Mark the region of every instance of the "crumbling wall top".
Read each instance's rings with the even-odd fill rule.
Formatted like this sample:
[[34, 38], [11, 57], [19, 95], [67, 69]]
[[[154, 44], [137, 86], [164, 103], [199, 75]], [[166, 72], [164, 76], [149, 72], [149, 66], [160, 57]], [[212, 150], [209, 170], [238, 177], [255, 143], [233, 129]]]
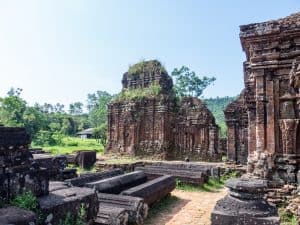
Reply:
[[240, 26], [240, 38], [246, 38], [250, 37], [268, 35], [273, 34], [277, 34], [282, 32], [300, 30], [300, 12], [292, 14], [291, 15], [277, 20], [272, 20], [260, 23], [254, 23]]
[[226, 121], [232, 121], [241, 122], [239, 123], [247, 122], [248, 119], [247, 114], [247, 109], [245, 105], [245, 90], [243, 90], [236, 100], [232, 102], [229, 104], [228, 105], [224, 111]]
[[214, 124], [215, 126], [215, 119], [212, 113], [207, 107], [205, 103], [204, 103], [199, 99], [195, 97], [185, 97], [180, 101], [180, 106], [179, 115], [188, 115], [188, 120], [193, 120], [197, 121], [198, 124]]
[[30, 136], [28, 134], [25, 128], [9, 127], [0, 126], [0, 147], [22, 146], [25, 146], [30, 144], [31, 142]]
[[123, 90], [126, 89], [141, 89], [149, 87], [152, 85], [159, 85], [161, 88], [162, 93], [166, 93], [170, 92], [173, 86], [172, 78], [169, 76], [166, 70], [158, 60], [151, 60], [147, 61], [143, 61], [133, 65], [129, 67], [129, 70], [125, 73], [124, 73], [122, 81], [123, 86]]

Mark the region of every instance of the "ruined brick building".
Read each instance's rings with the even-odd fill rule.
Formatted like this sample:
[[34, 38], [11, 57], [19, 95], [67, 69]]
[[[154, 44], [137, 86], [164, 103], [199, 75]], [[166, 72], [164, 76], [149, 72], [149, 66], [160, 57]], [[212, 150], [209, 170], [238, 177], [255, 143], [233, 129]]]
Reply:
[[[244, 99], [248, 113], [248, 148], [249, 152], [248, 163], [248, 171], [254, 175], [259, 177], [266, 178], [281, 182], [296, 182], [296, 173], [299, 169], [300, 161], [300, 133], [299, 129], [300, 107], [300, 12], [285, 18], [261, 23], [250, 24], [240, 27], [240, 36], [242, 47], [246, 54], [246, 62], [244, 63], [245, 91]], [[232, 143], [231, 139], [228, 140]]]
[[153, 60], [139, 63], [131, 67], [123, 76], [122, 82], [123, 88], [117, 99], [108, 105], [108, 137], [107, 152], [117, 152], [123, 154], [139, 156], [145, 156], [164, 159], [183, 159], [187, 157], [191, 159], [220, 160], [220, 155], [218, 152], [218, 127], [212, 114], [200, 100], [192, 97], [183, 99], [180, 103], [176, 99], [173, 90], [173, 86], [172, 79], [158, 61]]
[[0, 125], [0, 202], [4, 202], [17, 195], [21, 193], [25, 190], [30, 191], [36, 195], [39, 196], [48, 194], [48, 180], [47, 171], [33, 162], [32, 156], [28, 149], [28, 147], [31, 141], [28, 134], [26, 132], [25, 128], [12, 128], [4, 127]]
[[228, 105], [224, 111], [227, 128], [227, 155], [228, 161], [243, 164], [247, 164], [248, 150], [248, 117], [247, 108], [245, 104], [245, 94], [243, 90], [239, 97], [233, 102]]

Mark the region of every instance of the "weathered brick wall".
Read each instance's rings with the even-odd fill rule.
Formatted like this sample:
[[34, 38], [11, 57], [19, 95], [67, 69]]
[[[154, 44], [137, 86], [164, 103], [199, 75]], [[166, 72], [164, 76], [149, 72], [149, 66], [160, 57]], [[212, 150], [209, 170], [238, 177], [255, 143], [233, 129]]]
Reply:
[[300, 50], [300, 13], [298, 13], [282, 19], [242, 26], [240, 36], [242, 45], [246, 54], [247, 60], [244, 64], [245, 78], [245, 98], [248, 110], [248, 141], [249, 156], [248, 167], [248, 171], [257, 176], [265, 178], [272, 178], [277, 181], [295, 182], [296, 178], [296, 172], [299, 168], [300, 146], [300, 136], [298, 124], [300, 119], [299, 115], [300, 101], [299, 88], [300, 84], [299, 80], [300, 70], [299, 64]]
[[225, 116], [225, 120], [228, 128], [227, 133], [227, 139], [228, 137], [227, 146], [227, 159], [231, 162], [242, 164], [247, 164], [248, 150], [248, 116], [247, 109], [245, 104], [244, 91], [243, 91], [238, 98], [227, 106], [224, 112]]
[[171, 77], [170, 77], [162, 66], [161, 63], [156, 60], [151, 60], [146, 62], [142, 62], [132, 66], [131, 68], [128, 72], [124, 73], [122, 81], [123, 89], [131, 89], [146, 88], [154, 84], [158, 84], [161, 88], [161, 92], [167, 94], [172, 90], [173, 84]]
[[166, 158], [167, 151], [170, 147], [172, 140], [170, 126], [172, 122], [173, 115], [172, 114], [173, 102], [169, 100], [167, 96], [161, 96], [157, 98], [147, 98], [140, 100], [112, 103], [108, 105], [108, 140], [107, 151], [116, 152], [124, 154], [147, 156], [159, 158]]
[[16, 128], [6, 127], [0, 126], [0, 201], [8, 201], [11, 197], [15, 196], [25, 190], [29, 190], [38, 196], [43, 195], [48, 193], [48, 179], [46, 171], [39, 168], [34, 162], [31, 154], [28, 148], [30, 143], [30, 138], [25, 129], [23, 128]]
[[179, 111], [175, 115], [175, 129], [173, 130], [174, 136], [174, 146], [176, 150], [174, 153], [174, 158], [179, 159], [183, 159], [187, 157], [193, 160], [219, 160], [220, 156], [218, 153], [218, 139], [219, 129], [212, 114], [205, 105], [198, 98], [188, 97], [183, 99], [180, 103], [179, 107]]
[[[200, 100], [195, 98], [186, 98], [179, 104], [174, 97], [172, 80], [165, 70], [160, 68], [153, 68], [153, 61], [148, 62], [143, 62], [143, 68], [138, 67], [141, 74], [130, 72], [125, 73], [122, 80], [123, 86], [123, 91], [135, 89], [141, 89], [149, 87], [154, 84], [161, 86], [161, 92], [155, 96], [147, 96], [140, 99], [115, 101], [108, 105], [108, 142], [106, 151], [138, 156], [147, 156], [152, 158], [171, 159], [183, 159], [187, 157], [191, 159], [216, 160], [222, 159], [218, 153], [218, 133], [219, 131], [212, 114]], [[154, 66], [161, 65], [154, 61]], [[150, 71], [146, 70], [150, 67]]]

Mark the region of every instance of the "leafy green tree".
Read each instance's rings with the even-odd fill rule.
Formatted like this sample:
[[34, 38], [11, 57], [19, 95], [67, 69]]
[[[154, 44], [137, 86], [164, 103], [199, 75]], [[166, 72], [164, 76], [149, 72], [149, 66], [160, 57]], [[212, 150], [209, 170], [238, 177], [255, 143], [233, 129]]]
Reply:
[[98, 141], [100, 143], [104, 146], [106, 145], [107, 139], [107, 123], [104, 123], [102, 124], [98, 127], [94, 129], [93, 134], [94, 136]]
[[96, 93], [88, 95], [88, 102], [87, 107], [89, 111], [89, 121], [91, 126], [94, 127], [99, 127], [101, 124], [106, 123], [107, 119], [107, 104], [112, 100], [113, 96], [108, 93], [104, 91], [97, 91]]
[[228, 104], [229, 104], [237, 98], [235, 97], [231, 97], [225, 96], [227, 97], [220, 97], [205, 99], [204, 101], [207, 106], [209, 109], [213, 114], [216, 120], [216, 123], [219, 125], [220, 129], [220, 133], [222, 137], [226, 137], [227, 125], [226, 127], [224, 112]]
[[200, 97], [205, 89], [206, 88], [216, 80], [215, 77], [207, 77], [205, 76], [201, 78], [198, 77], [194, 71], [190, 71], [189, 67], [183, 66], [179, 69], [175, 68], [171, 74], [175, 79], [175, 91], [177, 95], [181, 97], [186, 96]]
[[23, 121], [25, 127], [27, 131], [31, 136], [31, 137], [35, 138], [35, 136], [39, 130], [41, 130], [46, 129], [47, 125], [47, 120], [45, 114], [44, 114], [40, 111], [34, 107], [27, 107], [23, 115]]
[[73, 102], [75, 103], [71, 103], [69, 106], [69, 113], [72, 115], [79, 115], [83, 114], [83, 103], [79, 102]]
[[53, 108], [53, 111], [56, 113], [65, 113], [64, 108], [66, 106], [62, 105], [64, 104], [56, 103]]
[[26, 110], [26, 107], [27, 103], [20, 97], [21, 89], [17, 89], [17, 91], [16, 92], [13, 88], [7, 93], [8, 95], [9, 96], [0, 99], [0, 123], [1, 123], [7, 126], [24, 126], [24, 120], [23, 115]]
[[65, 115], [62, 120], [61, 128], [61, 132], [66, 135], [74, 135], [76, 133], [77, 129], [77, 125], [73, 118], [67, 115]]

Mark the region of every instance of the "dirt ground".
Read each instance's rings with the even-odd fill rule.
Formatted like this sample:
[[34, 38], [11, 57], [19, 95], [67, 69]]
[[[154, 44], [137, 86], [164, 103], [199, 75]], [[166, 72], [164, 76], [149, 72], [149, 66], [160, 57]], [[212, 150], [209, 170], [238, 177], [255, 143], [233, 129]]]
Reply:
[[224, 188], [215, 192], [190, 192], [178, 190], [173, 191], [172, 195], [177, 197], [177, 200], [167, 209], [163, 210], [155, 215], [155, 216], [146, 222], [146, 225], [210, 225], [210, 215], [217, 201], [225, 196], [227, 192], [225, 188]]

